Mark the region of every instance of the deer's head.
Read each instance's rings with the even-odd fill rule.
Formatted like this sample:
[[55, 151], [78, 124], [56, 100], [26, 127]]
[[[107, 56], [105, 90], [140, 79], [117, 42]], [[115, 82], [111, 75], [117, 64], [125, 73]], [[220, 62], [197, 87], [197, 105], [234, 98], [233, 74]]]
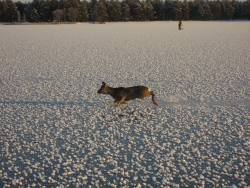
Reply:
[[97, 93], [104, 94], [108, 94], [108, 90], [109, 86], [107, 86], [105, 82], [102, 82], [102, 86], [101, 87], [97, 92]]

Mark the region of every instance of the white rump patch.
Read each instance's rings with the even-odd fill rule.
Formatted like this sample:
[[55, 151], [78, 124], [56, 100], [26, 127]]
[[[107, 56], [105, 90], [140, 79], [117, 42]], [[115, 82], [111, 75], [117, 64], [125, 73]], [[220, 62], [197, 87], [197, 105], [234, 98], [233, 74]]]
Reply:
[[149, 93], [151, 90], [149, 87], [148, 89]]

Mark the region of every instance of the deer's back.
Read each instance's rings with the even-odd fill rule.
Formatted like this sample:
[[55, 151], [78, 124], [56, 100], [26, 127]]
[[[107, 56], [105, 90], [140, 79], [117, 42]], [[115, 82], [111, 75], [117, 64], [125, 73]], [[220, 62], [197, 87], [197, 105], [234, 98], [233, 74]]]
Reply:
[[148, 96], [149, 94], [149, 89], [147, 87], [143, 86], [132, 86], [134, 87], [129, 87], [125, 88], [123, 87], [115, 88], [114, 93], [116, 95], [112, 96], [116, 99], [117, 98], [123, 97], [121, 96], [126, 96], [126, 99], [124, 100], [131, 100], [137, 98], [143, 98]]

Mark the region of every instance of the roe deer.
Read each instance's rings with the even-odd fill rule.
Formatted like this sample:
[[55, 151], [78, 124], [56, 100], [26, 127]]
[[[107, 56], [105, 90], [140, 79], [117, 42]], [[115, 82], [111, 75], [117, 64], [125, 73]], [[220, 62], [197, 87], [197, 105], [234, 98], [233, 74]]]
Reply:
[[125, 88], [123, 87], [113, 88], [105, 84], [107, 83], [103, 82], [101, 88], [96, 92], [102, 94], [107, 94], [111, 96], [115, 99], [114, 103], [115, 103], [117, 107], [121, 104], [134, 99], [137, 98], [138, 98], [142, 99], [149, 96], [150, 95], [152, 96], [152, 100], [155, 105], [159, 105], [156, 102], [154, 92], [148, 88], [144, 86], [137, 86]]

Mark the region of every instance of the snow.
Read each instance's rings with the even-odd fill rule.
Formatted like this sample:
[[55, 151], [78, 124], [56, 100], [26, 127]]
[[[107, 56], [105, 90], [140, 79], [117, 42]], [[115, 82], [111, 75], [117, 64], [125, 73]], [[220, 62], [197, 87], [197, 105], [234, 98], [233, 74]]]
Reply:
[[[184, 30], [178, 31], [177, 22], [139, 22], [127, 23], [48, 25], [2, 25], [0, 29], [0, 112], [0, 186], [59, 187], [174, 187], [239, 187], [250, 186], [250, 48], [249, 22], [184, 22]], [[112, 97], [96, 93], [104, 80], [111, 87], [145, 85], [154, 91], [159, 106], [155, 106], [150, 99], [136, 100], [115, 109]]]

